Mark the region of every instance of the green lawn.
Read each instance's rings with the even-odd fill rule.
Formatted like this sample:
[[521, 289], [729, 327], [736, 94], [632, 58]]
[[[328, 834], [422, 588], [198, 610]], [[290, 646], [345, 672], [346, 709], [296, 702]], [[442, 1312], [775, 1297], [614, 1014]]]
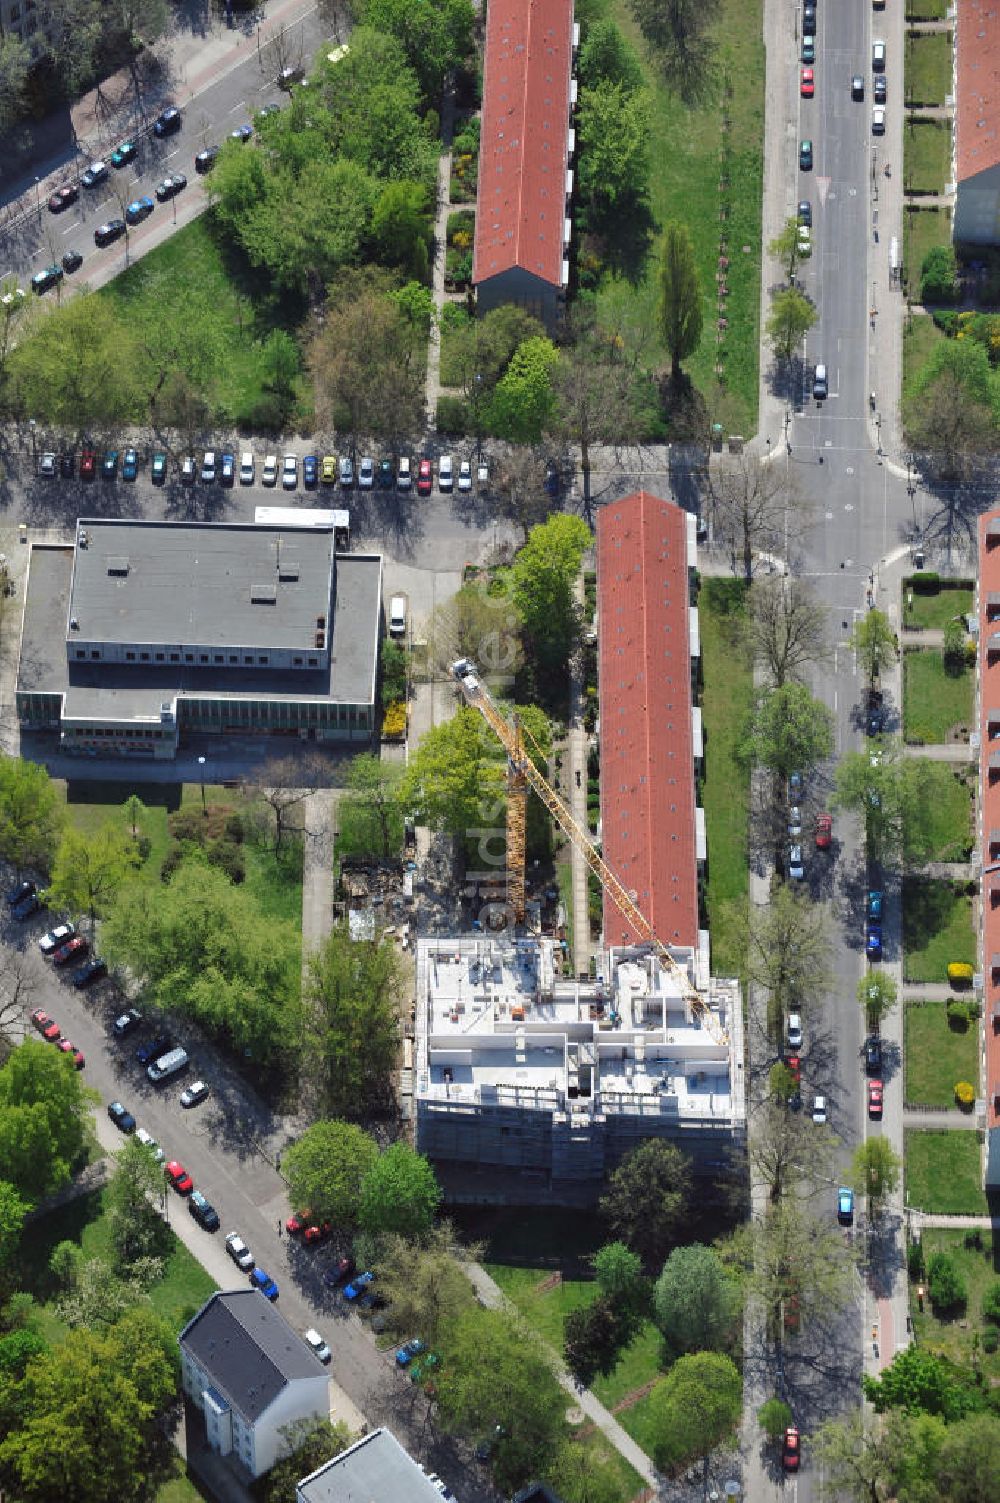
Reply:
[[904, 182], [907, 191], [930, 194], [943, 194], [951, 169], [951, 130], [948, 122], [926, 121], [908, 121], [904, 130]]
[[185, 316], [198, 326], [203, 346], [212, 350], [204, 387], [217, 419], [247, 422], [264, 395], [267, 369], [262, 343], [273, 326], [262, 314], [263, 300], [253, 297], [253, 287], [242, 287], [231, 275], [206, 215], [183, 227], [97, 293], [110, 302], [138, 329], [157, 320], [163, 307], [184, 307]]
[[970, 1023], [963, 1029], [954, 1028], [949, 1022], [945, 1002], [913, 1002], [906, 1003], [904, 1013], [905, 1100], [907, 1104], [950, 1107], [955, 1106], [954, 1089], [956, 1083], [963, 1080], [975, 1083], [978, 1077], [978, 1026]]
[[960, 1130], [906, 1130], [904, 1139], [906, 1201], [909, 1206], [933, 1214], [988, 1215], [988, 1204], [981, 1188], [981, 1146], [977, 1132]]
[[903, 881], [902, 902], [903, 908], [904, 980], [908, 982], [947, 984], [947, 964], [954, 962], [975, 964], [976, 952], [975, 937], [972, 926], [972, 898], [944, 881], [910, 878]]
[[903, 355], [903, 391], [905, 396], [915, 378], [938, 343], [947, 337], [930, 316], [922, 314], [914, 314], [907, 320], [904, 330]]
[[[663, 368], [669, 361], [656, 335], [656, 276], [659, 236], [670, 219], [686, 224], [693, 240], [701, 287], [704, 325], [699, 349], [683, 364], [705, 402], [711, 418], [731, 433], [751, 434], [755, 431], [758, 393], [764, 61], [761, 0], [722, 0], [714, 34], [718, 48], [716, 66], [726, 100], [713, 88], [702, 106], [687, 109], [666, 89], [648, 58], [627, 0], [602, 0], [588, 6], [589, 16], [610, 13], [641, 56], [651, 96], [649, 151], [652, 167], [650, 204], [654, 226], [644, 264], [625, 298], [634, 328], [646, 339], [642, 358]], [[728, 325], [723, 346], [724, 379], [717, 379], [716, 280], [721, 228], [728, 238]], [[730, 119], [728, 192], [719, 194], [724, 111]], [[599, 293], [601, 301], [623, 306], [622, 289], [606, 284]], [[730, 210], [725, 226], [720, 225], [720, 205], [724, 196]]]
[[906, 38], [905, 61], [905, 88], [907, 105], [944, 105], [946, 97], [953, 92], [953, 52], [951, 35], [946, 33], [912, 34]]
[[906, 21], [929, 20], [945, 20], [952, 0], [908, 0], [906, 8]]
[[930, 839], [930, 861], [966, 861], [973, 847], [973, 798], [974, 776], [969, 769], [927, 759], [920, 759], [927, 776], [928, 795], [920, 816]]
[[747, 835], [749, 780], [745, 764], [737, 757], [741, 727], [752, 700], [752, 666], [739, 640], [745, 602], [745, 589], [740, 581], [722, 578], [702, 579], [699, 601], [700, 628], [704, 684], [702, 705], [705, 746], [705, 769], [700, 798], [706, 813], [708, 852], [706, 900], [711, 928], [714, 972], [719, 975], [738, 975], [743, 964], [729, 906], [745, 907], [748, 889]]
[[906, 649], [903, 656], [904, 704], [904, 737], [909, 742], [929, 744], [949, 741], [959, 728], [967, 734], [973, 711], [974, 675], [967, 667], [955, 675], [945, 670], [941, 648]]
[[947, 1316], [939, 1317], [934, 1314], [931, 1302], [925, 1296], [924, 1309], [921, 1313], [914, 1286], [910, 1285], [910, 1307], [915, 1339], [923, 1348], [936, 1352], [967, 1370], [976, 1362], [980, 1364], [988, 1387], [995, 1387], [1000, 1377], [1000, 1351], [990, 1354], [981, 1349], [981, 1336], [986, 1324], [982, 1315], [983, 1296], [1000, 1272], [1000, 1248], [995, 1249], [990, 1231], [970, 1232], [940, 1228], [925, 1228], [921, 1237], [925, 1268], [935, 1253], [943, 1252], [951, 1257], [967, 1290], [967, 1306]]
[[914, 299], [919, 298], [923, 260], [928, 252], [938, 246], [951, 245], [951, 215], [949, 210], [944, 208], [913, 208], [906, 211], [904, 217], [903, 252], [903, 275], [904, 287]]
[[909, 580], [903, 580], [903, 626], [909, 629], [942, 629], [954, 616], [972, 613], [975, 593], [971, 587], [950, 588], [942, 587], [932, 592], [909, 588]]
[[211, 1499], [211, 1495], [203, 1490], [195, 1480], [187, 1473], [184, 1459], [175, 1452], [172, 1458], [172, 1474], [160, 1484], [153, 1498], [153, 1503], [201, 1503], [201, 1500]]

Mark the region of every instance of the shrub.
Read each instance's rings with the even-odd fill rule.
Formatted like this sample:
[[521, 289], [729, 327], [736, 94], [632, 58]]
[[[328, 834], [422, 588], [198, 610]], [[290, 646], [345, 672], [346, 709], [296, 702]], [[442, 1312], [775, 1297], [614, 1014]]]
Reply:
[[986, 1320], [1000, 1326], [1000, 1279], [995, 1279], [986, 1291], [983, 1300], [983, 1315]]
[[953, 245], [932, 247], [925, 256], [921, 269], [920, 297], [923, 303], [952, 303], [957, 297], [957, 265]]
[[1000, 1331], [994, 1326], [990, 1326], [982, 1333], [982, 1347], [985, 1353], [991, 1354], [995, 1352], [1000, 1344]]
[[969, 1082], [965, 1081], [961, 1081], [956, 1084], [954, 1094], [959, 1106], [966, 1109], [971, 1107], [975, 1100], [975, 1087]]
[[224, 838], [209, 842], [206, 852], [209, 862], [223, 870], [235, 885], [242, 883], [246, 875], [246, 858], [241, 846], [234, 841]]
[[237, 844], [241, 844], [245, 837], [245, 828], [242, 814], [233, 812], [227, 816], [224, 827], [224, 834], [227, 839]]
[[924, 1277], [924, 1263], [922, 1242], [918, 1241], [911, 1241], [907, 1248], [907, 1264], [908, 1276], [912, 1282], [919, 1282]]
[[910, 583], [913, 589], [925, 593], [937, 593], [940, 587], [940, 575], [935, 571], [918, 571], [911, 576]]
[[950, 1311], [965, 1305], [967, 1298], [967, 1289], [951, 1257], [943, 1252], [932, 1255], [928, 1265], [928, 1285], [930, 1298], [937, 1310], [944, 1312]]
[[969, 1021], [967, 1006], [963, 999], [953, 999], [947, 1003], [947, 1015], [949, 1026], [957, 1032], [963, 1032], [967, 1030]]
[[469, 431], [470, 417], [467, 403], [460, 397], [441, 393], [438, 398], [436, 412], [436, 430], [443, 434], [460, 436]]
[[475, 226], [475, 213], [471, 210], [462, 210], [449, 214], [447, 224], [447, 243], [462, 249], [470, 249], [473, 243]]
[[406, 729], [406, 708], [404, 703], [396, 702], [389, 706], [385, 713], [383, 720], [383, 738], [390, 739], [404, 736]]
[[777, 1397], [772, 1397], [763, 1404], [758, 1412], [758, 1422], [770, 1440], [777, 1441], [781, 1439], [785, 1430], [792, 1422], [792, 1412], [788, 1405]]

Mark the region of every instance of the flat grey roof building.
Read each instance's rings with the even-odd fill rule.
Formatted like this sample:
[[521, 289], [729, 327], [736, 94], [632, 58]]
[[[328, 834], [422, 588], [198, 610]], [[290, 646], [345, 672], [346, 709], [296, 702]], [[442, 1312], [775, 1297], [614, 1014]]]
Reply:
[[367, 1503], [429, 1503], [440, 1503], [441, 1494], [425, 1473], [388, 1429], [376, 1429], [333, 1458], [297, 1484], [296, 1503]]

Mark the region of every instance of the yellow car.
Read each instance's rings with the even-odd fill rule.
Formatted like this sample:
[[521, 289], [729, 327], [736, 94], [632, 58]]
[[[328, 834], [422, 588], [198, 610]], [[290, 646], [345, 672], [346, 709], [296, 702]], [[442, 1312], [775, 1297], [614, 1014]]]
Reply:
[[327, 455], [323, 457], [321, 468], [321, 480], [323, 484], [335, 484], [337, 476], [337, 461], [336, 456], [331, 455]]

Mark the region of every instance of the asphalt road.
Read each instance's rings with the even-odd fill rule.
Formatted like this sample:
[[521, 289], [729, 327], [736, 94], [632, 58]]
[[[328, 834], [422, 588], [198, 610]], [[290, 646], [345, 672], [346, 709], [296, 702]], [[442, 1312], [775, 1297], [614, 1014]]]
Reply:
[[[480, 1466], [449, 1438], [438, 1434], [420, 1392], [396, 1371], [392, 1352], [379, 1352], [366, 1325], [322, 1283], [322, 1271], [332, 1260], [334, 1248], [308, 1250], [277, 1230], [291, 1212], [283, 1180], [273, 1160], [298, 1129], [274, 1115], [186, 1023], [173, 1035], [189, 1049], [191, 1064], [186, 1076], [159, 1089], [150, 1084], [134, 1050], [155, 1031], [150, 1023], [121, 1041], [114, 1038], [110, 1023], [125, 1006], [113, 981], [102, 982], [83, 993], [39, 954], [36, 940], [57, 918], [51, 913], [17, 925], [4, 910], [0, 926], [4, 946], [23, 950], [34, 988], [25, 1008], [25, 1030], [34, 1036], [26, 1014], [41, 1006], [86, 1055], [85, 1083], [100, 1094], [99, 1130], [102, 1141], [113, 1143], [105, 1107], [111, 1099], [121, 1100], [170, 1157], [180, 1160], [218, 1211], [223, 1225], [214, 1236], [197, 1228], [172, 1191], [168, 1195], [171, 1222], [194, 1249], [203, 1241], [206, 1264], [225, 1287], [241, 1287], [243, 1278], [224, 1255], [223, 1236], [235, 1229], [248, 1241], [258, 1263], [278, 1281], [280, 1310], [297, 1331], [313, 1325], [325, 1334], [333, 1352], [330, 1373], [371, 1425], [389, 1423], [415, 1456], [443, 1476], [463, 1499], [486, 1503], [496, 1499]], [[210, 1083], [212, 1094], [203, 1105], [186, 1112], [178, 1103], [183, 1083], [201, 1077]]]

